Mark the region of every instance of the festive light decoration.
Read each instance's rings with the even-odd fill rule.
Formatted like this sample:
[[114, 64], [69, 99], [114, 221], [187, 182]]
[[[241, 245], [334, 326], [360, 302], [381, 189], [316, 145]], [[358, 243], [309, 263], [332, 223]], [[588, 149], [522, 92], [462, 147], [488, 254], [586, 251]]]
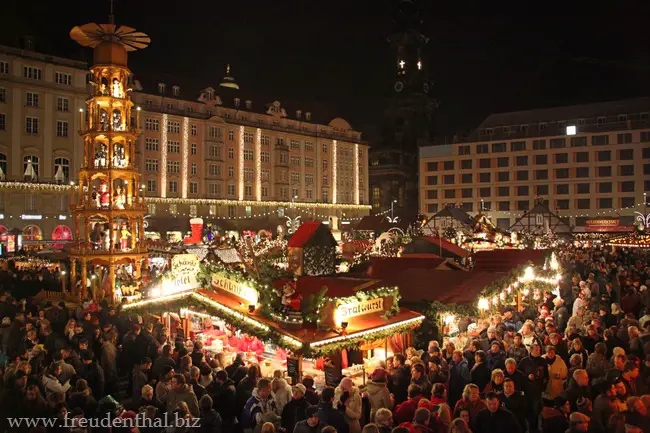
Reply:
[[[181, 194], [182, 198], [187, 198], [188, 188], [188, 177], [189, 149], [189, 121], [188, 117], [183, 117], [183, 134], [182, 147], [183, 159], [181, 163]], [[166, 166], [164, 166], [162, 170], [166, 170]]]
[[424, 316], [420, 315], [419, 316], [399, 322], [395, 323], [372, 329], [351, 333], [347, 335], [334, 337], [316, 342], [311, 343], [311, 347], [319, 347], [343, 341], [362, 338], [384, 331], [392, 330], [395, 333], [397, 333], [396, 328], [407, 326], [410, 327], [416, 326], [424, 320]]
[[162, 141], [160, 149], [161, 153], [161, 183], [160, 192], [161, 198], [165, 198], [167, 195], [167, 145], [168, 135], [167, 131], [168, 125], [168, 115], [163, 113], [162, 120]]
[[354, 203], [359, 205], [359, 146], [356, 142], [354, 145]]
[[256, 132], [255, 145], [255, 166], [256, 170], [255, 173], [255, 178], [256, 200], [260, 202], [262, 198], [261, 177], [261, 128], [257, 128]]
[[239, 134], [238, 159], [238, 193], [239, 201], [244, 201], [244, 149], [245, 151], [244, 134], [245, 130], [244, 126], [240, 126], [239, 130]]
[[337, 140], [333, 140], [332, 143], [332, 204], [336, 204], [337, 200]]
[[190, 198], [186, 199], [178, 198], [154, 197], [147, 197], [145, 201], [149, 203], [172, 204], [180, 204], [223, 205], [254, 206], [266, 207], [266, 206], [289, 207], [292, 205], [297, 208], [307, 208], [311, 209], [318, 208], [347, 210], [370, 210], [372, 206], [366, 205], [323, 203], [307, 202], [273, 201], [263, 201], [241, 200], [243, 201], [224, 199], [196, 199]]

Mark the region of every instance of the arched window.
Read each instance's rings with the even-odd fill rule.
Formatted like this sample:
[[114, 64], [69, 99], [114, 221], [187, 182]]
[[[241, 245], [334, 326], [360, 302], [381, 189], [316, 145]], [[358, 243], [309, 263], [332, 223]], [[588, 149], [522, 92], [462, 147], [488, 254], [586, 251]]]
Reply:
[[23, 241], [38, 241], [42, 240], [42, 232], [40, 228], [38, 226], [34, 225], [29, 225], [25, 227], [24, 228], [22, 233], [23, 237]]
[[[64, 225], [59, 225], [52, 231], [52, 240], [72, 240], [72, 234], [71, 230], [68, 226]], [[64, 244], [53, 244], [54, 248], [63, 248]]]
[[4, 179], [7, 173], [7, 158], [6, 154], [2, 153], [0, 153], [0, 169], [2, 169], [2, 174], [0, 174], [0, 179]]
[[39, 177], [39, 158], [36, 156], [30, 155], [28, 155], [24, 157], [24, 162], [23, 173], [27, 169], [28, 163], [31, 161], [32, 166], [37, 177], [38, 175]]
[[67, 158], [60, 157], [54, 159], [54, 170], [53, 172], [56, 177], [56, 175], [60, 166], [64, 176], [63, 182], [64, 180], [64, 182], [69, 180], [70, 168], [70, 160]]

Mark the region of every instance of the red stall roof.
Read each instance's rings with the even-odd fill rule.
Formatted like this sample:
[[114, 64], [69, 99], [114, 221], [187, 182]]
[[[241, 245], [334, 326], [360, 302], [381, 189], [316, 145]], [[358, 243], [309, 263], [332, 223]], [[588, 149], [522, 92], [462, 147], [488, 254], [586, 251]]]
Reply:
[[480, 251], [475, 254], [473, 271], [483, 271], [508, 272], [517, 267], [531, 262], [537, 265], [542, 265], [548, 252], [546, 250], [516, 249], [501, 249], [503, 250]]
[[[305, 297], [311, 294], [317, 294], [325, 286], [328, 288], [326, 297], [342, 297], [351, 296], [355, 292], [361, 290], [369, 290], [379, 286], [380, 280], [367, 278], [331, 277], [309, 276], [303, 276], [297, 278], [296, 287], [296, 291]], [[275, 288], [280, 289], [291, 279], [287, 278], [283, 278], [272, 282]]]

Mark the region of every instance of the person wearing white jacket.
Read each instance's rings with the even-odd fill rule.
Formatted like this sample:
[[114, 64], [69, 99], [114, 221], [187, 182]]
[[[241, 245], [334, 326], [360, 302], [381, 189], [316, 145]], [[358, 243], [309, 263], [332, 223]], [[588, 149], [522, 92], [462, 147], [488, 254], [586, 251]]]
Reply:
[[56, 362], [51, 365], [43, 376], [42, 380], [46, 395], [53, 393], [61, 393], [65, 394], [69, 390], [71, 386], [68, 379], [63, 385], [59, 379], [62, 373], [62, 367], [60, 362]]
[[344, 378], [341, 381], [339, 386], [335, 389], [334, 408], [343, 403], [345, 410], [345, 418], [348, 423], [350, 433], [361, 433], [360, 419], [362, 414], [362, 399], [358, 388], [355, 386], [350, 378]]

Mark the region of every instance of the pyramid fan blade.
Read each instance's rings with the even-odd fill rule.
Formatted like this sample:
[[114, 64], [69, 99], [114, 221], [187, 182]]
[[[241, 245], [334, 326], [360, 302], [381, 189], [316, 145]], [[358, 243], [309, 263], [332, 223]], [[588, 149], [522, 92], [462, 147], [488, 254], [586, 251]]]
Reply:
[[124, 26], [121, 26], [114, 32], [119, 35], [125, 35], [123, 34], [134, 32], [135, 30], [134, 28], [126, 26], [122, 25]]

